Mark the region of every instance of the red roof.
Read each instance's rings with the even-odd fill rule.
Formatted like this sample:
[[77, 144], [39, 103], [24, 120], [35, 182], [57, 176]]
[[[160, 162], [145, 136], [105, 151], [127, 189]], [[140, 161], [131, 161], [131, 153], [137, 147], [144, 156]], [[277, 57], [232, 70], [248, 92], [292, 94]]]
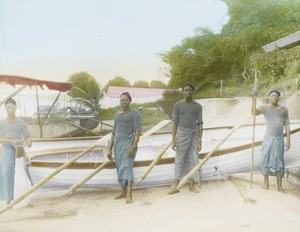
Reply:
[[111, 97], [118, 97], [124, 92], [129, 92], [133, 99], [134, 98], [153, 97], [162, 97], [163, 92], [168, 89], [158, 88], [144, 88], [132, 87], [114, 86], [109, 86], [107, 92], [106, 96]]
[[35, 86], [39, 86], [43, 89], [44, 84], [48, 89], [53, 90], [57, 90], [63, 92], [67, 91], [72, 88], [72, 84], [68, 82], [58, 82], [50, 81], [40, 80], [29, 78], [17, 76], [5, 75], [0, 75], [0, 82], [4, 82], [10, 85], [15, 87], [15, 85], [24, 85]]

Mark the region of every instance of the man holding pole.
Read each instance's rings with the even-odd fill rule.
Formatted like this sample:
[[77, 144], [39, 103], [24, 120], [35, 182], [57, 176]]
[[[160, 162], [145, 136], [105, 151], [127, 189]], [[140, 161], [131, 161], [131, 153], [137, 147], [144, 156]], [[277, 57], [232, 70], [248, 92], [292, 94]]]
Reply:
[[14, 199], [15, 168], [16, 163], [16, 159], [18, 155], [22, 156], [24, 151], [21, 147], [17, 146], [21, 144], [21, 138], [25, 139], [26, 144], [29, 148], [31, 145], [31, 138], [28, 129], [27, 124], [22, 120], [16, 117], [15, 113], [16, 111], [16, 103], [14, 99], [10, 98], [5, 103], [5, 109], [7, 113], [7, 118], [0, 121], [0, 143], [2, 143], [2, 155], [0, 155], [0, 198], [8, 204]]
[[[180, 179], [188, 173], [198, 164], [199, 160], [198, 152], [202, 149], [202, 134], [203, 130], [202, 111], [202, 106], [198, 103], [193, 100], [193, 93], [195, 89], [193, 85], [189, 84], [183, 85], [183, 91], [184, 99], [181, 101], [176, 103], [174, 107], [173, 114], [172, 142], [172, 149], [176, 151], [175, 160], [175, 182], [171, 189], [168, 193], [169, 195], [174, 194], [180, 191], [176, 188], [179, 183]], [[198, 171], [190, 180], [189, 186], [189, 190], [193, 192], [197, 192], [197, 190], [194, 183], [200, 180], [200, 177]]]
[[257, 110], [256, 105], [256, 99], [257, 91], [252, 92], [254, 96], [252, 103], [252, 113], [254, 116], [262, 114], [264, 115], [266, 123], [266, 132], [264, 137], [262, 149], [262, 153], [263, 157], [261, 170], [264, 177], [264, 188], [267, 189], [269, 188], [269, 175], [277, 176], [277, 181], [278, 191], [285, 192], [282, 186], [282, 178], [284, 175], [285, 168], [283, 156], [284, 156], [284, 134], [283, 132], [285, 127], [286, 139], [286, 150], [290, 149], [290, 134], [289, 119], [288, 110], [283, 106], [279, 104], [280, 91], [273, 89], [268, 93], [270, 104], [261, 106]]

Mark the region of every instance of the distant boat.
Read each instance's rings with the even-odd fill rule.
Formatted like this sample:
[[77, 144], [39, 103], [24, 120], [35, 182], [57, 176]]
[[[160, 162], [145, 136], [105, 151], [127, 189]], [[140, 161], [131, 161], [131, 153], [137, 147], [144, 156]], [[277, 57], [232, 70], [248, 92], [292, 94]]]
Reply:
[[[28, 166], [33, 182], [36, 183], [62, 165], [89, 146], [93, 145], [98, 141], [99, 137], [92, 137], [88, 138], [35, 140], [33, 146], [28, 151], [29, 159]], [[252, 127], [248, 125], [242, 127], [234, 133], [230, 139], [206, 162], [201, 171], [203, 179], [219, 176], [250, 171], [251, 149], [251, 135]], [[108, 143], [105, 146], [99, 147], [84, 156], [47, 182], [42, 188], [52, 188], [64, 189], [68, 188], [82, 179], [105, 161], [108, 148]], [[171, 132], [158, 132], [146, 138], [140, 142], [138, 151], [134, 167], [135, 178], [138, 179], [157, 155], [171, 142]], [[174, 181], [174, 152], [170, 147], [164, 156], [144, 180], [138, 185], [134, 187], [142, 187], [168, 185]], [[300, 167], [300, 122], [291, 125], [291, 149], [285, 153], [285, 162], [286, 168]], [[115, 165], [110, 165], [103, 170], [82, 186], [85, 187], [93, 187], [114, 188], [118, 187]], [[232, 127], [218, 127], [205, 129], [203, 135], [203, 148], [199, 156], [203, 157], [217, 144]], [[265, 125], [256, 125], [256, 133], [254, 170], [259, 172], [261, 161], [261, 149], [262, 139], [265, 129]]]

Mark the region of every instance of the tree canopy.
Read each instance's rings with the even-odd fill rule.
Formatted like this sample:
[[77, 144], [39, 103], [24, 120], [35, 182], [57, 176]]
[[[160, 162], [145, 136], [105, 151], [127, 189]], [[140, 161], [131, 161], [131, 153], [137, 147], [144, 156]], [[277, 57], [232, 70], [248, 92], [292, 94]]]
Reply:
[[166, 84], [163, 82], [159, 80], [153, 80], [151, 81], [149, 86], [152, 88], [166, 88]]
[[131, 86], [130, 80], [129, 82], [127, 79], [126, 79], [122, 77], [116, 77], [113, 79], [109, 80], [107, 84], [104, 86], [103, 90], [107, 92], [109, 86], [127, 86], [127, 87]]
[[101, 107], [100, 109], [99, 101], [102, 97], [103, 96], [100, 90], [100, 86], [98, 82], [90, 75], [86, 72], [80, 72], [74, 74], [69, 77], [68, 81], [72, 83], [73, 85], [72, 89], [67, 92], [67, 95], [72, 96], [73, 100], [74, 101], [96, 113], [98, 117], [100, 117], [100, 113]]
[[300, 72], [299, 67], [299, 47], [294, 49], [286, 50], [279, 50], [272, 53], [265, 53], [262, 48], [263, 45], [272, 42], [296, 31], [299, 30], [300, 20], [300, 2], [296, 0], [223, 0], [227, 5], [230, 18], [229, 22], [224, 26], [220, 34], [215, 34], [210, 30], [206, 28], [197, 28], [195, 31], [195, 36], [183, 39], [182, 43], [172, 48], [171, 50], [161, 54], [162, 60], [170, 66], [170, 77], [169, 86], [176, 88], [187, 82], [193, 83], [201, 89], [216, 88], [220, 85], [220, 79], [231, 85], [241, 86], [239, 85], [249, 86], [250, 80], [254, 75], [254, 70], [257, 69], [261, 78], [261, 88], [271, 85], [280, 80], [285, 79], [299, 77]]
[[134, 82], [132, 86], [135, 87], [148, 88], [149, 87], [149, 83], [146, 81], [141, 80]]

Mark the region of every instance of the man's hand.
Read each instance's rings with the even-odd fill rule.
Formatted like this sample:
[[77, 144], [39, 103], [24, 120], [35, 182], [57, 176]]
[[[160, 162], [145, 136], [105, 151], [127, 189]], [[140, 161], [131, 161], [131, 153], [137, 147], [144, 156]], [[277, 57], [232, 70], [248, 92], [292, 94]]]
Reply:
[[291, 140], [287, 139], [286, 144], [286, 150], [287, 152], [290, 148], [290, 141]]
[[11, 142], [13, 145], [20, 145], [21, 144], [21, 140], [12, 139]]
[[134, 156], [136, 147], [133, 147], [133, 145], [130, 149], [130, 150], [128, 154], [129, 157], [133, 157]]
[[175, 152], [176, 150], [176, 141], [172, 141], [172, 148]]
[[32, 143], [31, 137], [28, 137], [26, 140], [26, 145], [29, 147], [31, 147]]
[[202, 141], [199, 141], [197, 144], [197, 148], [196, 146], [197, 152], [200, 152], [202, 148]]
[[107, 156], [108, 159], [112, 161], [113, 161], [112, 150], [109, 150]]

